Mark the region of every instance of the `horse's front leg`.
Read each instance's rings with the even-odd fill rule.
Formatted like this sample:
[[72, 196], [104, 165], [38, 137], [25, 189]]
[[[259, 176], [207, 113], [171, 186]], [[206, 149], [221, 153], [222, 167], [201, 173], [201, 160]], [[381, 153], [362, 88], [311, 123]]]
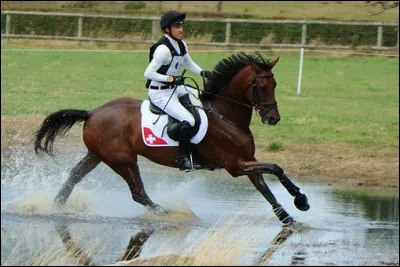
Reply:
[[294, 221], [294, 219], [282, 208], [281, 204], [277, 201], [275, 197], [265, 182], [263, 178], [262, 174], [249, 174], [248, 176], [250, 180], [253, 184], [271, 205], [274, 212], [281, 222], [286, 225], [291, 225]]
[[256, 161], [252, 162], [245, 162], [240, 165], [240, 171], [241, 175], [246, 175], [268, 173], [273, 174], [277, 176], [282, 184], [287, 190], [291, 195], [295, 197], [294, 202], [296, 208], [302, 211], [307, 211], [310, 207], [306, 195], [301, 193], [299, 187], [293, 184], [292, 182], [284, 172], [282, 168], [275, 164], [271, 164], [261, 163]]

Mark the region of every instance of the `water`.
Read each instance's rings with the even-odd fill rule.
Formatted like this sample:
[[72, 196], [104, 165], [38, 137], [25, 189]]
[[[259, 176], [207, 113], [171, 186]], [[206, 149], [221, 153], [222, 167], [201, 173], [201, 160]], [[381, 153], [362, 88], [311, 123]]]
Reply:
[[173, 254], [189, 254], [208, 264], [224, 265], [378, 265], [399, 264], [399, 202], [398, 193], [352, 190], [340, 190], [320, 185], [303, 183], [298, 179], [292, 179], [308, 197], [311, 208], [306, 212], [298, 211], [293, 204], [293, 199], [274, 176], [264, 175], [271, 190], [282, 205], [299, 223], [294, 233], [281, 245], [275, 246], [271, 243], [282, 230], [281, 224], [273, 213], [268, 203], [246, 177], [232, 178], [224, 171], [199, 171], [187, 174], [169, 168], [161, 167], [140, 157], [141, 172], [147, 193], [154, 202], [173, 210], [174, 214], [166, 216], [157, 216], [132, 200], [127, 184], [104, 164], [100, 165], [76, 186], [65, 208], [61, 210], [53, 208], [52, 201], [71, 169], [85, 153], [84, 147], [61, 149], [54, 159], [47, 156], [38, 159], [30, 148], [12, 148], [2, 149], [1, 182], [1, 265], [46, 264], [59, 265], [90, 264], [103, 265], [112, 263], [120, 259], [133, 244], [140, 250], [140, 258]]

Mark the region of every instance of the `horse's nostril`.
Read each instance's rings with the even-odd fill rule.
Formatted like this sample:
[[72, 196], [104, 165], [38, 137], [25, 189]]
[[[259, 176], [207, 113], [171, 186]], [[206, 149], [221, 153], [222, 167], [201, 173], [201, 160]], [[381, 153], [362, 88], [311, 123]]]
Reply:
[[273, 116], [269, 116], [271, 117], [268, 117], [268, 124], [273, 125], [277, 124], [278, 123], [280, 119], [279, 117], [277, 118]]

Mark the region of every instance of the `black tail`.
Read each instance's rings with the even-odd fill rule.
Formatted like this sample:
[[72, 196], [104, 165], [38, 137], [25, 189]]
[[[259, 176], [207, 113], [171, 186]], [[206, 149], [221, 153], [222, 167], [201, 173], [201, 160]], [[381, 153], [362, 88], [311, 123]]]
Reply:
[[66, 109], [54, 113], [49, 115], [43, 122], [39, 130], [35, 131], [35, 143], [34, 145], [35, 153], [38, 154], [40, 150], [52, 156], [53, 154], [53, 143], [57, 135], [63, 135], [77, 122], [84, 121], [86, 122], [89, 118], [89, 112], [84, 110]]

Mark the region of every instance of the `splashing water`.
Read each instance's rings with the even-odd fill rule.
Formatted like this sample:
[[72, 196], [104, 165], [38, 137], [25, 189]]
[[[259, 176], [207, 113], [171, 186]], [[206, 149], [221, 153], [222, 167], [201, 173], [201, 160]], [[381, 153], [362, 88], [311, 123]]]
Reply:
[[90, 208], [91, 204], [89, 200], [87, 192], [78, 192], [71, 197], [64, 207], [55, 207], [53, 202], [54, 192], [46, 190], [31, 192], [26, 193], [22, 200], [14, 204], [9, 204], [4, 211], [15, 213], [24, 214], [35, 214], [46, 215], [68, 213], [86, 213], [90, 212]]
[[184, 199], [182, 194], [177, 194], [176, 192], [170, 194], [174, 196], [172, 199], [170, 197], [160, 202], [163, 203], [163, 207], [167, 209], [170, 212], [164, 215], [159, 215], [151, 210], [150, 209], [146, 209], [142, 216], [145, 220], [163, 221], [186, 222], [193, 221], [199, 219], [197, 215], [192, 210]]

